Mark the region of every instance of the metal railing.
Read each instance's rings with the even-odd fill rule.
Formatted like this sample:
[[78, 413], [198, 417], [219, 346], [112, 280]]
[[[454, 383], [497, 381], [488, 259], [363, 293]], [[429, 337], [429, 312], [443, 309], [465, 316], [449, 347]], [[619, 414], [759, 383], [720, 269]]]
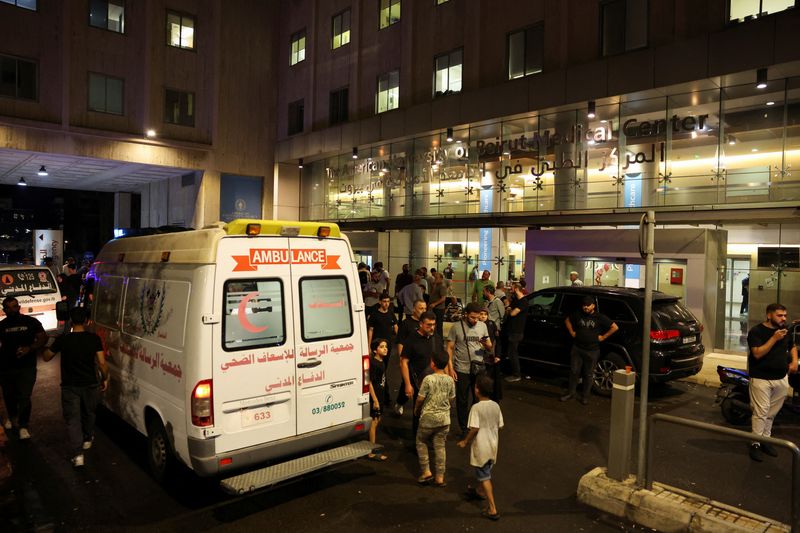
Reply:
[[655, 442], [653, 435], [656, 423], [663, 422], [703, 430], [752, 442], [766, 443], [785, 448], [792, 453], [792, 486], [790, 503], [791, 507], [791, 533], [800, 533], [800, 485], [800, 448], [794, 443], [788, 440], [765, 437], [752, 433], [698, 421], [662, 414], [656, 414], [649, 417], [649, 425], [647, 449], [645, 489], [652, 490], [653, 483], [652, 460], [654, 454]]

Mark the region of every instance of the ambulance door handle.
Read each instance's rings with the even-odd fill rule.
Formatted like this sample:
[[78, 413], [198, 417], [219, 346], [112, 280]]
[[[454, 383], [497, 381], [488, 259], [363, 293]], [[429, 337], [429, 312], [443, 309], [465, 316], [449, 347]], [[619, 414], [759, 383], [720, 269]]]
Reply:
[[309, 360], [311, 361], [302, 362], [297, 364], [297, 368], [312, 368], [318, 366], [322, 364], [322, 360]]

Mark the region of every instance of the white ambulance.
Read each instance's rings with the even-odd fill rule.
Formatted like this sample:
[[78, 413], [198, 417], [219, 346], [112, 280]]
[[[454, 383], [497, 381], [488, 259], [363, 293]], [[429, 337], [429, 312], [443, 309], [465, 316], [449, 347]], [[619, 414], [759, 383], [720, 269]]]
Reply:
[[[56, 304], [61, 301], [61, 295], [57, 284], [50, 270], [44, 266], [4, 264], [0, 264], [0, 301], [9, 296], [15, 297], [19, 301], [21, 313], [36, 318], [47, 332], [56, 332], [60, 325], [56, 315]], [[0, 321], [6, 316], [0, 312]]]
[[[368, 396], [369, 362], [364, 310], [357, 270], [348, 241], [335, 224], [242, 219], [197, 230], [115, 239], [103, 246], [90, 273], [95, 282], [92, 317], [107, 350], [111, 382], [103, 400], [106, 406], [148, 437], [150, 469], [158, 480], [164, 478], [176, 458], [201, 476], [229, 476], [221, 485], [230, 492], [241, 493], [332, 464], [367, 455], [373, 448], [362, 438], [370, 424]], [[266, 462], [274, 466], [252, 471]]]

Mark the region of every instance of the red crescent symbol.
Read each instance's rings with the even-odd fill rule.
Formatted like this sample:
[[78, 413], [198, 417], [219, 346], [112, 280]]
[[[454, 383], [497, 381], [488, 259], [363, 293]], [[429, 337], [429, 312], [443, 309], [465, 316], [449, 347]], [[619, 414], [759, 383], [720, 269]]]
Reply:
[[243, 298], [238, 306], [238, 318], [240, 323], [244, 329], [251, 333], [259, 333], [264, 331], [269, 327], [267, 326], [259, 327], [255, 326], [247, 319], [246, 314], [247, 303], [255, 296], [257, 295], [257, 292], [251, 292]]

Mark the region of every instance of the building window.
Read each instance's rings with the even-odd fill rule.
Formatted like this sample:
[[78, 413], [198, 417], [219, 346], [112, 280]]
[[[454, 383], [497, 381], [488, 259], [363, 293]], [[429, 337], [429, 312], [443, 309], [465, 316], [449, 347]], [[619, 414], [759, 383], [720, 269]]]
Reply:
[[290, 65], [294, 65], [304, 60], [305, 59], [306, 39], [306, 31], [304, 29], [292, 35], [291, 40], [291, 50]]
[[449, 1], [450, 0], [436, 0], [436, 4], [437, 6], [445, 3]]
[[382, 75], [378, 77], [377, 85], [376, 104], [376, 113], [382, 113], [399, 107], [399, 71], [397, 70]]
[[508, 50], [508, 79], [514, 79], [542, 72], [543, 67], [544, 27], [541, 23], [532, 27], [509, 34], [507, 46]]
[[18, 7], [26, 9], [35, 11], [37, 8], [37, 0], [0, 0], [0, 3], [4, 3], [14, 5]]
[[449, 53], [441, 55], [435, 57], [434, 64], [434, 97], [461, 91], [462, 85], [462, 67], [463, 49], [459, 49]]
[[90, 0], [89, 9], [89, 22], [90, 26], [109, 30], [115, 32], [124, 33], [124, 26], [125, 4], [124, 0]]
[[743, 21], [778, 12], [795, 7], [795, 0], [729, 0], [729, 21]]
[[303, 132], [304, 122], [304, 101], [303, 99], [290, 103], [288, 109], [288, 136]]
[[400, 21], [401, 0], [380, 0], [379, 25], [381, 29], [388, 27]]
[[601, 3], [601, 24], [602, 52], [604, 56], [613, 55], [647, 46], [648, 26], [648, 6], [646, 1], [638, 0], [609, 0]]
[[186, 49], [195, 49], [195, 44], [194, 38], [196, 22], [195, 16], [173, 12], [167, 12], [167, 42], [169, 46]]
[[193, 127], [194, 126], [195, 108], [194, 104], [195, 100], [195, 93], [166, 89], [165, 94], [165, 106], [164, 121], [167, 123]]
[[350, 20], [350, 10], [348, 9], [334, 16], [332, 20], [332, 49], [336, 49], [349, 43], [350, 41], [350, 29], [351, 25]]
[[123, 115], [123, 107], [124, 80], [95, 73], [89, 73], [88, 110], [92, 111]]
[[21, 99], [37, 100], [37, 65], [33, 62], [6, 56], [0, 56], [0, 96], [4, 96]]
[[344, 87], [330, 93], [330, 104], [329, 115], [330, 125], [334, 125], [340, 123], [347, 122], [349, 118], [349, 113], [348, 109], [349, 103], [349, 91], [348, 87]]

